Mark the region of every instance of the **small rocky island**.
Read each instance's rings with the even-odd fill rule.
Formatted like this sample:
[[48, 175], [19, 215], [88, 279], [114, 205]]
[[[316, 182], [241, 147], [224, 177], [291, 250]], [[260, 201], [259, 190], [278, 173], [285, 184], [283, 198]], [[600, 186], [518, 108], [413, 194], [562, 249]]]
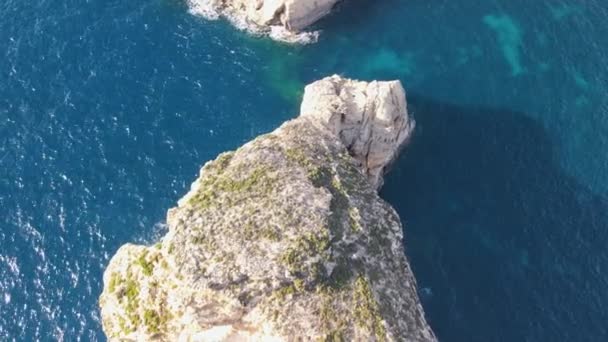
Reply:
[[209, 19], [226, 18], [237, 27], [254, 34], [266, 35], [276, 40], [291, 43], [308, 43], [315, 42], [318, 38], [318, 32], [308, 32], [304, 30], [329, 13], [339, 0], [217, 0], [189, 0], [194, 12], [200, 14]]
[[333, 76], [307, 86], [299, 117], [284, 124], [273, 132], [259, 137], [233, 152], [224, 153], [204, 166], [189, 192], [167, 215], [168, 232], [158, 244], [148, 247], [128, 244], [119, 249], [104, 273], [104, 289], [100, 299], [103, 328], [110, 340], [167, 341], [436, 341], [428, 325], [418, 298], [416, 281], [404, 253], [402, 224], [394, 209], [377, 195], [385, 170], [411, 135], [415, 124], [407, 114], [405, 92], [399, 82], [360, 82]]

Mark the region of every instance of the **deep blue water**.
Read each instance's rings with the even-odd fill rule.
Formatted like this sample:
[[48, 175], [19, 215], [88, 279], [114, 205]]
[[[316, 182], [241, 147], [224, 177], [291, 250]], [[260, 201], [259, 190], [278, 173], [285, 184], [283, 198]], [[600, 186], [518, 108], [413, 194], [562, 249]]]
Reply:
[[223, 22], [208, 22], [190, 14], [183, 0], [82, 1], [66, 0], [0, 0], [0, 340], [104, 340], [97, 307], [103, 269], [119, 246], [128, 242], [153, 242], [163, 231], [164, 214], [186, 191], [202, 163], [225, 150], [232, 149], [296, 115], [302, 85], [333, 72], [362, 79], [401, 79], [408, 92], [409, 108], [418, 121], [416, 136], [388, 176], [382, 195], [397, 208], [405, 223], [407, 251], [419, 283], [422, 301], [433, 328], [442, 341], [608, 341], [608, 135], [608, 4], [603, 0], [454, 0], [350, 0], [318, 27], [325, 30], [318, 45], [291, 47], [244, 35]]

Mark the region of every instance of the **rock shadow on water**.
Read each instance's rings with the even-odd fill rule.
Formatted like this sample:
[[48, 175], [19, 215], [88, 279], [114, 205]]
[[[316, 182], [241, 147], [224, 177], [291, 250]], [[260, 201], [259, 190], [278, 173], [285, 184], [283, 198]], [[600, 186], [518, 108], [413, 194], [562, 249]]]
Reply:
[[432, 327], [441, 341], [608, 341], [608, 294], [606, 290], [608, 269], [608, 201], [581, 185], [562, 170], [556, 156], [555, 145], [541, 126], [527, 115], [499, 109], [462, 107], [439, 103], [410, 94], [408, 106], [417, 119], [417, 132], [410, 145], [387, 176], [382, 196], [395, 206], [404, 222], [407, 254], [411, 261], [420, 289], [433, 296], [422, 296], [425, 311]]

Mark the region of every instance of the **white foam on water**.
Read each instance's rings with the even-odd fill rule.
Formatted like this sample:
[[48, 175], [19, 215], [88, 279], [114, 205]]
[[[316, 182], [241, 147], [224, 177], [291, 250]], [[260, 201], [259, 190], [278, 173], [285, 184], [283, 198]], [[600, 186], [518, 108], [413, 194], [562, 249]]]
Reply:
[[216, 6], [216, 0], [188, 0], [189, 10], [190, 14], [198, 15], [210, 20], [216, 20], [219, 18], [220, 14], [215, 10]]
[[258, 25], [248, 20], [247, 15], [239, 15], [235, 13], [229, 13], [225, 12], [221, 13], [216, 9], [220, 6], [217, 0], [188, 0], [189, 9], [189, 13], [200, 16], [209, 20], [217, 20], [220, 16], [224, 16], [234, 26], [239, 30], [244, 31], [250, 34], [258, 36], [263, 35], [267, 35], [274, 40], [292, 44], [309, 44], [317, 41], [321, 32], [318, 31], [293, 33], [280, 25], [274, 25], [267, 27]]

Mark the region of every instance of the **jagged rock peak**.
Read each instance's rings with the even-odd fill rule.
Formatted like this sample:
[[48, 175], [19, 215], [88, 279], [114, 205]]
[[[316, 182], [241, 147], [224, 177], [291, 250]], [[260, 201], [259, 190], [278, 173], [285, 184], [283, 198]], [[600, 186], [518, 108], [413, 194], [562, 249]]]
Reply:
[[328, 14], [339, 0], [215, 0], [189, 0], [192, 12], [199, 14], [209, 19], [215, 19], [219, 17], [224, 17], [228, 19], [237, 27], [254, 34], [267, 35], [276, 40], [291, 43], [308, 43], [315, 42], [318, 38], [318, 32], [304, 32], [303, 30]]
[[[308, 87], [302, 115], [284, 124], [273, 132], [259, 137], [233, 152], [228, 152], [205, 164], [190, 190], [167, 215], [168, 233], [154, 246], [124, 245], [112, 258], [104, 274], [104, 287], [100, 300], [103, 328], [110, 341], [437, 341], [427, 323], [418, 297], [416, 281], [404, 253], [402, 225], [397, 214], [391, 206], [378, 197], [376, 186], [352, 147], [360, 140], [362, 145], [374, 145], [356, 136], [348, 128], [365, 133], [379, 117], [405, 120], [403, 111], [378, 110], [390, 102], [395, 108], [404, 105], [403, 91], [398, 83], [362, 83], [332, 77]], [[332, 124], [335, 110], [347, 116], [340, 125]], [[359, 128], [353, 121], [351, 111], [359, 111], [356, 117], [363, 117]], [[364, 114], [356, 103], [374, 105]], [[314, 99], [334, 98], [335, 88], [343, 99], [332, 101]], [[333, 84], [332, 92], [324, 87]], [[347, 100], [359, 96], [361, 101]], [[361, 89], [366, 89], [367, 95], [360, 94]]]
[[401, 148], [409, 139], [415, 126], [415, 121], [408, 115], [404, 88], [399, 81], [379, 82], [365, 82], [346, 79], [335, 75], [313, 83], [306, 87], [301, 109], [301, 115], [310, 116], [326, 125], [335, 135], [339, 137], [350, 153], [360, 164], [363, 173], [367, 175], [370, 181], [377, 189], [383, 185], [383, 174], [386, 168], [397, 156]]

